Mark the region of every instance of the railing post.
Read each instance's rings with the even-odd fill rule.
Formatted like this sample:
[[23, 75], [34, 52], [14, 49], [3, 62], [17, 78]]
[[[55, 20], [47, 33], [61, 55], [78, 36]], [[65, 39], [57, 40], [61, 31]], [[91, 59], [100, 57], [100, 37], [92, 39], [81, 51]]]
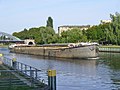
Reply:
[[12, 66], [15, 70], [17, 65], [16, 58], [13, 58], [12, 61]]
[[33, 72], [31, 65], [30, 67], [30, 75], [31, 83], [31, 87], [35, 86], [34, 85], [34, 81], [33, 79], [34, 75], [34, 70]]
[[23, 72], [23, 63], [21, 63], [21, 72]]
[[27, 74], [27, 65], [25, 65], [25, 74]]
[[38, 77], [37, 74], [38, 70], [36, 68], [35, 71], [35, 77], [36, 81]]
[[19, 71], [19, 62], [17, 62], [17, 68]]
[[50, 90], [56, 90], [56, 70], [48, 70], [48, 85], [50, 88]]

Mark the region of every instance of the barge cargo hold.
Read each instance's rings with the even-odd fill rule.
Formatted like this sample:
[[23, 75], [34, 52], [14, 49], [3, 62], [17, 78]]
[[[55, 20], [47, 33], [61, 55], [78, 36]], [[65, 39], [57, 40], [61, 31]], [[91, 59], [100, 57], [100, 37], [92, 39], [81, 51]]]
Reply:
[[49, 46], [31, 47], [25, 46], [23, 47], [24, 46], [20, 47], [15, 47], [10, 49], [11, 52], [20, 53], [27, 54], [38, 55], [50, 57], [54, 57], [65, 58], [94, 58], [98, 57], [98, 47], [95, 45], [83, 45], [85, 46], [71, 47], [60, 47], [60, 46], [58, 47], [54, 46], [55, 47], [51, 46], [53, 47]]

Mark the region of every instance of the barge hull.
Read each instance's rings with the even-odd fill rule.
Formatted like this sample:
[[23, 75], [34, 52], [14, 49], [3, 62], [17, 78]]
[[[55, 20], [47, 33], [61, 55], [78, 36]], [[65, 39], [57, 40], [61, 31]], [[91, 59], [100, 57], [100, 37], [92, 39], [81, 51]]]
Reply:
[[38, 55], [52, 57], [68, 58], [93, 58], [98, 57], [98, 53], [97, 46], [93, 45], [89, 46], [80, 47], [68, 48], [60, 48], [46, 47], [15, 47], [10, 50], [12, 52], [26, 54]]

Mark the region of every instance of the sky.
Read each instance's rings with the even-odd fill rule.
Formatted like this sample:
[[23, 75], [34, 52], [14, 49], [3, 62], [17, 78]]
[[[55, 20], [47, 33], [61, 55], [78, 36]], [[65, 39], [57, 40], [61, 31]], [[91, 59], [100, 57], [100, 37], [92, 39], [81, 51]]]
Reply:
[[110, 14], [115, 14], [115, 12], [116, 12], [120, 13], [120, 0], [0, 0], [0, 31], [3, 32], [11, 34], [14, 32], [19, 32], [23, 30], [26, 28], [28, 29], [34, 27], [46, 26], [46, 22], [49, 16], [52, 17], [55, 31], [58, 32], [58, 27], [64, 25], [96, 25], [100, 24], [100, 20], [106, 20], [110, 19]]

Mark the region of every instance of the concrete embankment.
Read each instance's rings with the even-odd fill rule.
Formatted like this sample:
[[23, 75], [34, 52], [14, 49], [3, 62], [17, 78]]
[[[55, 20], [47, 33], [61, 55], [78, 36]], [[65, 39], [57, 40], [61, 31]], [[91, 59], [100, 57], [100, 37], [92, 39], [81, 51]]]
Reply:
[[109, 52], [120, 53], [120, 46], [100, 46], [99, 48], [99, 52]]

